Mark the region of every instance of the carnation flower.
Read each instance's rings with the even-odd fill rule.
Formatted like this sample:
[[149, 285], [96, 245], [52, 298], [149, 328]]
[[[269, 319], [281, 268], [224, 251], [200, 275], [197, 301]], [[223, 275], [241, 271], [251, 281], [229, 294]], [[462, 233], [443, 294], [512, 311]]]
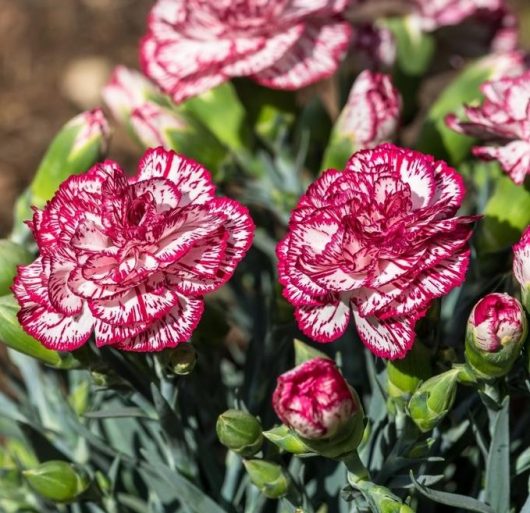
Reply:
[[51, 349], [70, 351], [83, 345], [94, 331], [97, 346], [112, 345], [122, 350], [141, 351], [158, 351], [188, 340], [200, 319], [203, 309], [203, 295], [215, 290], [228, 280], [252, 243], [253, 224], [246, 209], [231, 199], [215, 197], [215, 188], [207, 171], [197, 163], [173, 152], [159, 148], [148, 150], [141, 160], [135, 177], [128, 179], [116, 162], [108, 161], [95, 165], [85, 174], [73, 176], [66, 180], [43, 210], [37, 210], [30, 224], [41, 254], [32, 264], [19, 267], [13, 290], [20, 304], [19, 321], [27, 332]]
[[323, 358], [315, 358], [304, 363], [280, 376], [273, 397], [273, 406], [281, 421], [306, 439], [319, 439], [332, 437], [348, 424], [354, 413], [360, 410], [360, 406], [350, 387], [344, 379], [333, 361]]
[[352, 139], [354, 146], [358, 149], [370, 148], [390, 139], [395, 135], [401, 112], [401, 98], [398, 91], [394, 87], [390, 76], [365, 70], [357, 78], [351, 90], [345, 106], [336, 124], [336, 132], [338, 136], [346, 137]]
[[103, 99], [115, 118], [130, 128], [135, 136], [145, 148], [159, 146], [170, 147], [172, 143], [169, 134], [173, 131], [181, 132], [187, 127], [186, 121], [170, 110], [153, 101], [159, 94], [155, 86], [139, 73], [122, 66], [117, 66], [114, 71], [109, 82], [102, 91]]
[[341, 16], [353, 0], [278, 1], [246, 0], [235, 2], [224, 0], [158, 0], [149, 17], [147, 34], [141, 43], [141, 61], [144, 72], [178, 103], [216, 86], [233, 77], [249, 76], [267, 87], [282, 89], [299, 89], [333, 74], [350, 41], [351, 27]]
[[416, 321], [425, 314], [432, 300], [445, 294], [463, 282], [469, 259], [468, 242], [474, 217], [454, 217], [464, 196], [464, 186], [461, 178], [455, 170], [429, 156], [389, 144], [384, 144], [372, 150], [359, 151], [350, 158], [344, 171], [328, 170], [311, 185], [291, 215], [288, 233], [277, 247], [279, 276], [284, 289], [284, 295], [294, 306], [299, 327], [306, 335], [319, 342], [331, 342], [344, 334], [352, 314], [362, 341], [377, 355], [391, 359], [403, 357], [414, 342]]
[[479, 106], [465, 106], [466, 121], [459, 120], [455, 114], [451, 114], [446, 117], [446, 122], [449, 127], [458, 132], [475, 137], [497, 142], [496, 146], [478, 146], [473, 148], [474, 155], [485, 160], [497, 160], [503, 169], [515, 183], [521, 184], [530, 170], [530, 71], [526, 71], [520, 75], [486, 82], [481, 86], [481, 90], [485, 97], [483, 104]]

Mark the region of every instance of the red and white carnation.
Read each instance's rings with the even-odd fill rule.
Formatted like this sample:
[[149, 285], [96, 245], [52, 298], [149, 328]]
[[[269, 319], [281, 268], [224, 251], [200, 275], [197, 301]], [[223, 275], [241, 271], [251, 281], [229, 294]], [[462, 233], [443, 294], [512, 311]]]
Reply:
[[370, 148], [389, 140], [394, 136], [399, 123], [401, 112], [401, 98], [399, 93], [392, 83], [391, 76], [366, 70], [357, 77], [351, 90], [346, 104], [337, 121], [336, 128], [337, 134], [352, 139], [356, 148], [361, 149]]
[[416, 321], [425, 314], [433, 299], [444, 295], [463, 282], [469, 259], [468, 241], [475, 217], [455, 217], [465, 192], [463, 182], [456, 170], [429, 156], [388, 143], [371, 150], [359, 151], [350, 158], [344, 171], [327, 170], [308, 189], [291, 215], [288, 232], [277, 248], [280, 281], [284, 288], [284, 296], [295, 306], [298, 325], [307, 336], [319, 342], [332, 342], [343, 334], [353, 316], [361, 340], [374, 354], [391, 359], [403, 357], [414, 343]]
[[354, 0], [283, 0], [271, 2], [267, 0], [158, 0], [149, 17], [148, 31], [141, 44], [141, 61], [144, 72], [178, 103], [216, 86], [233, 77], [249, 76], [267, 87], [282, 89], [298, 89], [327, 77], [334, 73], [350, 42], [351, 26], [340, 16]]
[[122, 350], [139, 351], [158, 351], [189, 340], [202, 315], [204, 295], [217, 289], [229, 279], [251, 244], [254, 227], [246, 208], [231, 199], [217, 197], [208, 171], [197, 163], [173, 152], [158, 148], [148, 150], [140, 161], [137, 174], [132, 178], [127, 177], [117, 163], [109, 160], [94, 166], [86, 173], [68, 178], [43, 210], [36, 210], [31, 225], [41, 255], [32, 264], [19, 267], [13, 290], [20, 304], [19, 320], [24, 329], [48, 348], [70, 352], [83, 345], [94, 332], [97, 346], [112, 345]]
[[141, 73], [128, 69], [123, 66], [118, 66], [114, 70], [110, 80], [103, 90], [102, 95], [105, 102], [115, 118], [129, 128], [144, 147], [154, 147], [159, 146], [170, 147], [172, 143], [170, 137], [171, 132], [180, 132], [186, 129], [187, 123], [175, 113], [155, 102], [155, 98], [161, 97], [154, 84], [148, 81]]
[[455, 114], [447, 115], [446, 120], [447, 125], [457, 132], [498, 143], [494, 145], [478, 146], [473, 148], [474, 155], [485, 160], [497, 160], [503, 169], [512, 179], [516, 184], [522, 184], [526, 176], [530, 171], [530, 71], [526, 71], [520, 75], [487, 82], [480, 87], [485, 99], [481, 106], [465, 106], [464, 110], [467, 120], [459, 120]]

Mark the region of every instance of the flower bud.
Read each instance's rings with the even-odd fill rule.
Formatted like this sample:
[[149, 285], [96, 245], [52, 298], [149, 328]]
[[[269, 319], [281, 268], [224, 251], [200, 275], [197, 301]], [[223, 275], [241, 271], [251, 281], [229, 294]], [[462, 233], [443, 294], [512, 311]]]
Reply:
[[273, 406], [278, 416], [285, 425], [289, 427], [301, 437], [303, 443], [316, 452], [331, 458], [339, 457], [341, 454], [353, 451], [360, 443], [364, 429], [364, 414], [357, 394], [346, 382], [333, 361], [326, 358], [313, 358], [278, 377], [277, 387], [273, 395]]
[[365, 70], [357, 78], [350, 92], [347, 102], [338, 119], [333, 129], [330, 142], [324, 158], [324, 167], [342, 169], [350, 155], [360, 149], [372, 148], [385, 141], [391, 140], [397, 129], [401, 111], [401, 98], [388, 75]]
[[187, 343], [185, 344], [181, 344], [174, 349], [169, 350], [166, 355], [167, 359], [166, 367], [169, 373], [179, 375], [188, 375], [194, 370], [197, 360], [197, 354], [194, 348], [191, 344]]
[[474, 307], [469, 318], [467, 328], [465, 353], [466, 361], [471, 370], [479, 379], [490, 379], [503, 376], [509, 372], [520, 352], [527, 333], [527, 325], [526, 316], [520, 302], [506, 294], [492, 293], [482, 298]]
[[274, 499], [281, 498], [287, 494], [290, 484], [289, 478], [280, 465], [262, 460], [252, 459], [254, 460], [245, 460], [243, 463], [252, 482], [266, 497]]
[[263, 442], [263, 438], [261, 425], [257, 418], [248, 413], [239, 410], [231, 409], [226, 411], [218, 417], [216, 428], [218, 437], [221, 443], [228, 448], [244, 457], [250, 457], [257, 453], [261, 448]]
[[530, 312], [530, 227], [528, 227], [523, 234], [519, 242], [513, 246], [513, 252], [514, 256], [513, 263], [513, 271], [516, 279], [521, 287], [521, 292], [522, 302], [527, 311]]
[[129, 69], [123, 66], [118, 66], [114, 71], [109, 82], [102, 91], [103, 99], [115, 118], [130, 129], [134, 137], [146, 148], [151, 147], [162, 146], [172, 148], [171, 133], [186, 130], [187, 123], [183, 116], [163, 106], [168, 101], [157, 90], [155, 86], [140, 73]]
[[62, 182], [71, 175], [81, 173], [87, 170], [102, 157], [107, 150], [110, 134], [108, 123], [101, 109], [97, 108], [82, 113], [68, 122], [55, 137], [39, 166], [31, 186], [32, 203], [38, 207], [42, 207], [54, 194]]
[[32, 469], [24, 471], [23, 474], [29, 485], [34, 491], [43, 497], [53, 502], [64, 503], [70, 502], [86, 491], [90, 483], [84, 473], [80, 472], [75, 466], [64, 461], [48, 461]]
[[333, 361], [325, 358], [313, 358], [278, 377], [278, 384], [273, 396], [273, 406], [278, 416], [284, 424], [291, 428], [304, 438], [309, 439], [331, 438], [338, 433], [341, 429], [360, 408], [356, 398], [351, 389], [342, 376]]
[[421, 384], [412, 396], [408, 407], [410, 416], [421, 431], [427, 432], [433, 429], [445, 416], [451, 408], [454, 402], [456, 393], [459, 369], [452, 369], [443, 373], [433, 377]]

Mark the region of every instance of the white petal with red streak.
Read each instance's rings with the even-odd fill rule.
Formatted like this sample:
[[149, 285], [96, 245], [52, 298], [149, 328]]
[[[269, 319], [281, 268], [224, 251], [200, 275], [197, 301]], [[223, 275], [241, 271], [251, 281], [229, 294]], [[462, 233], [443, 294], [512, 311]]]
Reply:
[[176, 185], [170, 179], [156, 178], [152, 178], [146, 180], [138, 181], [131, 186], [132, 188], [134, 197], [139, 197], [144, 194], [148, 194], [152, 196], [154, 205], [157, 213], [160, 213], [172, 210], [178, 207], [182, 196]]
[[81, 313], [84, 304], [84, 300], [73, 293], [68, 284], [68, 279], [71, 272], [75, 267], [75, 263], [56, 261], [52, 260], [50, 273], [48, 283], [48, 288], [50, 300], [55, 309], [63, 314], [71, 316]]
[[294, 47], [289, 50], [282, 58], [269, 68], [265, 69], [252, 77], [259, 82], [268, 87], [282, 89], [297, 89], [328, 77], [337, 70], [339, 62], [345, 53], [351, 37], [351, 27], [348, 23], [336, 21], [323, 25], [307, 24], [304, 32]]
[[138, 181], [154, 178], [165, 178], [173, 182], [181, 196], [178, 206], [182, 207], [191, 203], [196, 204], [203, 204], [208, 202], [214, 197], [215, 191], [215, 187], [212, 182], [210, 173], [200, 164], [188, 158], [162, 148], [156, 148], [147, 150], [139, 163], [137, 174], [135, 178]]
[[263, 38], [263, 47], [259, 50], [237, 59], [223, 67], [223, 73], [230, 76], [244, 76], [257, 73], [272, 65], [293, 46], [304, 31], [304, 26], [301, 22], [295, 25], [284, 27], [284, 30]]
[[76, 349], [86, 343], [92, 332], [94, 320], [86, 304], [81, 314], [73, 316], [67, 316], [41, 306], [36, 304], [32, 306], [23, 307], [18, 314], [19, 321], [25, 330], [31, 335], [42, 343], [46, 347], [54, 350], [65, 351], [71, 351]]
[[95, 319], [94, 330], [96, 346], [101, 347], [108, 345], [114, 345], [120, 343], [124, 340], [133, 337], [146, 330], [149, 324], [147, 323], [135, 323], [137, 324], [119, 326], [105, 323], [99, 319]]
[[181, 257], [196, 243], [205, 237], [216, 231], [225, 222], [225, 218], [222, 213], [213, 212], [209, 209], [198, 205], [177, 212], [167, 219], [160, 237], [156, 243], [157, 249], [154, 255], [160, 263], [169, 265]]
[[228, 233], [223, 260], [220, 267], [225, 280], [229, 278], [233, 273], [237, 265], [245, 255], [251, 246], [254, 236], [255, 226], [247, 208], [238, 202], [228, 198], [216, 198], [215, 201], [210, 203], [208, 209], [211, 214], [224, 218], [222, 225]]
[[93, 300], [88, 302], [90, 308], [94, 316], [106, 323], [114, 325], [130, 325], [136, 323], [150, 323], [166, 314], [175, 304], [179, 300], [179, 296], [175, 293], [168, 289], [162, 288], [155, 290], [149, 290], [144, 283], [121, 293], [110, 299]]
[[416, 320], [412, 318], [397, 318], [381, 321], [374, 317], [369, 317], [365, 318], [361, 317], [357, 311], [353, 308], [353, 315], [358, 333], [363, 343], [376, 355], [391, 360], [404, 357], [413, 344], [415, 339], [415, 326]]
[[350, 317], [350, 307], [348, 303], [337, 298], [326, 304], [311, 306], [300, 306], [295, 311], [295, 316], [300, 330], [309, 337], [319, 342], [324, 343], [334, 341], [342, 335], [348, 325]]
[[136, 336], [125, 340], [116, 346], [120, 349], [130, 351], [146, 352], [153, 351], [160, 351], [166, 348], [174, 347], [181, 343], [188, 341], [191, 337], [193, 332], [200, 320], [204, 307], [203, 301], [199, 299], [187, 298], [181, 295], [177, 304], [163, 317], [151, 325], [148, 329]]
[[504, 146], [496, 147], [476, 147], [472, 150], [474, 155], [483, 159], [490, 160], [498, 160], [504, 170], [516, 184], [521, 184], [524, 182], [526, 175], [530, 173], [530, 142], [522, 141], [513, 141]]
[[425, 309], [434, 299], [443, 296], [449, 292], [454, 288], [460, 286], [464, 280], [469, 262], [469, 249], [447, 259], [440, 263], [436, 266], [419, 274], [414, 281], [405, 288], [403, 294], [398, 297], [379, 312], [379, 317], [391, 317], [403, 315]]

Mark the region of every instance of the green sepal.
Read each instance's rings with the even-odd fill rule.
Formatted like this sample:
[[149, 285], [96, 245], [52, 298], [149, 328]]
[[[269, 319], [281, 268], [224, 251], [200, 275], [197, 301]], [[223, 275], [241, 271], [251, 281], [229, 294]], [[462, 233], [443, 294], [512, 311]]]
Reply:
[[303, 455], [312, 454], [313, 452], [302, 440], [296, 433], [284, 425], [280, 425], [269, 430], [263, 432], [263, 436], [280, 449], [289, 453], [299, 455]]
[[303, 342], [297, 339], [294, 339], [295, 361], [296, 366], [300, 365], [305, 362], [317, 358], [323, 358], [330, 359], [326, 354]]

